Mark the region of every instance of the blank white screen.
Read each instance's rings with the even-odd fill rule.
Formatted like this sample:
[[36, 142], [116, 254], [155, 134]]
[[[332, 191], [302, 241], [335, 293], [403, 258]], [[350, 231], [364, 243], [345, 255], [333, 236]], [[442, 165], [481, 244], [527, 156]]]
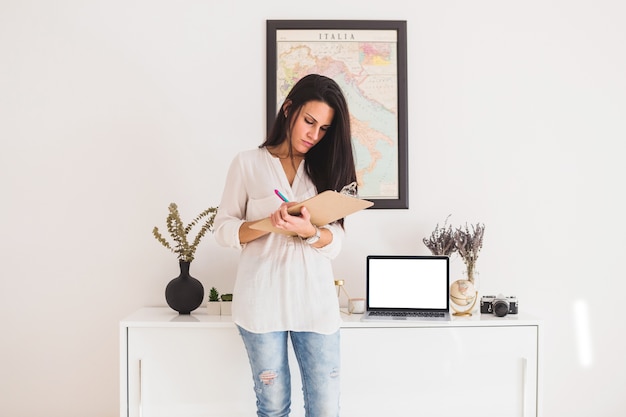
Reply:
[[421, 309], [446, 309], [448, 295], [447, 260], [442, 258], [369, 258], [369, 284], [368, 303], [370, 308], [398, 308]]

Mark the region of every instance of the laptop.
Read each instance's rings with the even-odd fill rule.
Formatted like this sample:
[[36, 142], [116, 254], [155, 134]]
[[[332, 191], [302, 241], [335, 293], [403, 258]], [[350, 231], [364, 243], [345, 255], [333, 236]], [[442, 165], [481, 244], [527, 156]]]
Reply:
[[449, 321], [449, 257], [442, 256], [369, 255], [366, 260], [366, 311], [361, 320], [365, 321], [404, 320]]

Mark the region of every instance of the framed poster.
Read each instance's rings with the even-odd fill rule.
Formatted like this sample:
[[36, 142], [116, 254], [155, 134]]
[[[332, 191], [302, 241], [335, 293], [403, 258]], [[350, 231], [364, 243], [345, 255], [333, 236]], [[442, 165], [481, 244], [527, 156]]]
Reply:
[[359, 197], [374, 202], [373, 209], [408, 209], [407, 118], [407, 72], [406, 21], [383, 21], [337, 20], [323, 21], [301, 20], [267, 20], [267, 129], [269, 130], [283, 101], [293, 85], [302, 77], [311, 73], [322, 74], [335, 80], [343, 90], [349, 107], [359, 190]]

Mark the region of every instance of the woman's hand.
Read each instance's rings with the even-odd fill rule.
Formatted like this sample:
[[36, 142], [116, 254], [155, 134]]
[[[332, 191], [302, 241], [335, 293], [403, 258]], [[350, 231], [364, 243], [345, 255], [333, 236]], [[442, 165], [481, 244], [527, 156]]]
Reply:
[[282, 203], [278, 210], [277, 210], [270, 215], [270, 219], [274, 227], [287, 231], [295, 233], [304, 239], [314, 235], [316, 232], [316, 228], [312, 224], [310, 220], [311, 216], [306, 207], [301, 207], [300, 214], [292, 215], [288, 213], [288, 208], [296, 204], [295, 202]]

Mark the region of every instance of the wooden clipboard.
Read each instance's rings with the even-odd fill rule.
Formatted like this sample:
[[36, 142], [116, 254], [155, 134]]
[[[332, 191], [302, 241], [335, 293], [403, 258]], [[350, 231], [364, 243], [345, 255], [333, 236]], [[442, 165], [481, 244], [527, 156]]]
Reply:
[[[306, 207], [311, 215], [311, 223], [318, 227], [326, 225], [332, 222], [345, 217], [348, 215], [372, 206], [373, 202], [342, 194], [332, 190], [327, 190], [313, 197], [295, 205], [289, 208], [288, 211], [291, 215], [299, 214], [302, 207]], [[273, 227], [269, 218], [264, 219], [250, 225], [250, 228], [260, 230], [290, 235], [295, 235], [295, 233], [279, 229]]]

